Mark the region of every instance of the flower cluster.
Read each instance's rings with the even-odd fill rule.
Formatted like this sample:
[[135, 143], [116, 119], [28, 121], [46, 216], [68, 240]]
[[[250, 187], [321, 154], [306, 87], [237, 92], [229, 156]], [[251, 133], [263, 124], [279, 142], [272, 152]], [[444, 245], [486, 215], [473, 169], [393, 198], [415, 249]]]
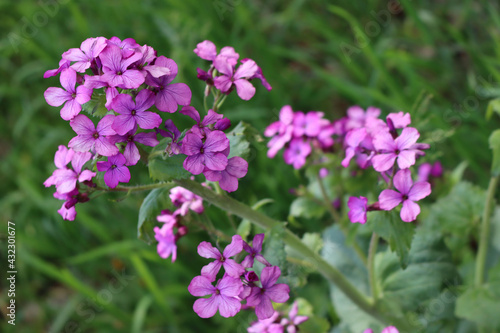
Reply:
[[298, 325], [310, 319], [306, 316], [298, 315], [298, 306], [297, 302], [294, 302], [289, 312], [287, 317], [276, 310], [270, 318], [253, 322], [246, 332], [253, 333], [264, 333], [268, 332], [277, 333], [285, 333], [285, 329], [287, 333], [294, 333], [298, 331]]
[[269, 91], [272, 89], [263, 75], [260, 67], [252, 60], [247, 58], [240, 60], [240, 64], [236, 70], [236, 65], [238, 64], [239, 54], [235, 52], [234, 47], [224, 46], [218, 54], [215, 44], [210, 41], [206, 40], [198, 44], [194, 52], [202, 59], [212, 62], [208, 71], [198, 68], [198, 78], [206, 82], [207, 86], [205, 92], [206, 97], [210, 92], [211, 88], [214, 87], [224, 94], [227, 95], [236, 88], [237, 95], [244, 100], [249, 100], [254, 96], [256, 89], [250, 82], [253, 79], [260, 79], [264, 87]]
[[[272, 303], [285, 303], [289, 298], [289, 285], [276, 283], [281, 274], [280, 267], [272, 266], [261, 254], [264, 234], [258, 234], [254, 238], [251, 246], [242, 240], [241, 236], [237, 235], [233, 236], [231, 242], [222, 252], [207, 242], [200, 243], [198, 247], [198, 255], [215, 260], [202, 268], [201, 275], [194, 277], [188, 288], [189, 292], [194, 296], [200, 297], [212, 295], [208, 298], [201, 298], [195, 301], [193, 309], [202, 318], [212, 317], [218, 311], [222, 317], [232, 317], [241, 310], [242, 306], [241, 302], [246, 300], [245, 308], [255, 308], [255, 312], [259, 320], [264, 320], [272, 317], [275, 312]], [[251, 270], [255, 259], [265, 265], [261, 272], [260, 279], [255, 271]], [[232, 258], [244, 250], [249, 253], [240, 264]], [[215, 287], [212, 284], [223, 266], [225, 272], [222, 278], [217, 281]]]
[[[157, 251], [160, 257], [165, 259], [171, 256], [172, 262], [175, 262], [177, 255], [177, 247], [176, 243], [179, 239], [187, 234], [188, 230], [186, 226], [182, 225], [182, 221], [181, 217], [186, 216], [190, 210], [198, 214], [202, 214], [204, 210], [202, 198], [187, 190], [179, 186], [171, 189], [170, 192], [170, 198], [173, 204], [178, 208], [173, 212], [164, 209], [158, 217], [157, 215], [157, 221], [164, 224], [160, 227], [154, 227], [155, 238], [158, 242], [157, 247]], [[174, 232], [176, 228], [178, 232]]]
[[[248, 163], [239, 156], [229, 157], [230, 151], [229, 141], [224, 131], [232, 125], [227, 118], [210, 109], [202, 121], [198, 111], [191, 105], [191, 90], [185, 83], [173, 83], [179, 70], [175, 61], [164, 56], [158, 56], [151, 46], [138, 44], [131, 38], [126, 39], [97, 37], [85, 40], [79, 48], [73, 48], [63, 53], [58, 68], [45, 72], [44, 78], [60, 75], [61, 87], [49, 87], [43, 95], [50, 106], [62, 106], [60, 116], [69, 123], [76, 134], [67, 144], [72, 151], [85, 154], [91, 162], [92, 177], [85, 173], [89, 187], [96, 187], [92, 180], [99, 172], [104, 172], [104, 183], [110, 188], [115, 188], [121, 183], [128, 183], [131, 178], [130, 167], [138, 163], [144, 150], [140, 145], [153, 147], [159, 144], [158, 134], [169, 139], [165, 154], [169, 156], [180, 154], [186, 155], [183, 167], [194, 175], [203, 173], [209, 181], [219, 182], [221, 188], [229, 192], [238, 189], [238, 179], [247, 175]], [[239, 56], [232, 48], [224, 48], [219, 55], [211, 54], [211, 43], [206, 41], [199, 44], [195, 52], [204, 58], [213, 61], [210, 71], [212, 85], [227, 95], [235, 86], [239, 95], [247, 99], [253, 96], [255, 89], [248, 80], [259, 78], [270, 89], [260, 69], [253, 60], [244, 59], [234, 73]], [[181, 133], [171, 119], [163, 120], [162, 115], [177, 112], [180, 105], [180, 113], [193, 118], [196, 124], [185, 133]], [[96, 121], [81, 113], [82, 108], [95, 117]], [[74, 219], [75, 211], [64, 215], [64, 219]], [[59, 185], [50, 181], [46, 185], [56, 185], [60, 194]]]
[[385, 121], [379, 118], [380, 110], [371, 106], [365, 111], [356, 105], [348, 109], [346, 117], [340, 120], [336, 127], [341, 129], [340, 135], [345, 151], [345, 157], [341, 164], [347, 168], [353, 157], [360, 168], [365, 169], [371, 166], [392, 186], [393, 184], [397, 191], [388, 188], [380, 193], [378, 202], [368, 206], [368, 201], [366, 197], [350, 197], [348, 201], [349, 211], [348, 215], [351, 222], [366, 223], [366, 212], [372, 210], [384, 210], [389, 211], [402, 204], [400, 215], [402, 220], [406, 222], [414, 221], [420, 212], [420, 208], [416, 201], [423, 199], [431, 193], [431, 185], [425, 181], [413, 182], [409, 168], [415, 164], [417, 157], [425, 154], [424, 150], [429, 148], [428, 144], [416, 143], [420, 135], [417, 129], [410, 127], [411, 119], [410, 114], [401, 112], [388, 114]]
[[293, 166], [296, 170], [302, 168], [306, 163], [307, 156], [310, 156], [314, 149], [321, 151], [329, 149], [334, 143], [332, 136], [335, 132], [335, 128], [328, 120], [323, 118], [323, 112], [312, 111], [305, 113], [299, 111], [294, 112], [290, 105], [285, 105], [280, 111], [279, 120], [273, 123], [266, 128], [264, 135], [271, 138], [268, 144], [269, 149], [267, 155], [270, 158], [274, 158], [278, 151], [285, 147], [283, 156], [286, 163]]

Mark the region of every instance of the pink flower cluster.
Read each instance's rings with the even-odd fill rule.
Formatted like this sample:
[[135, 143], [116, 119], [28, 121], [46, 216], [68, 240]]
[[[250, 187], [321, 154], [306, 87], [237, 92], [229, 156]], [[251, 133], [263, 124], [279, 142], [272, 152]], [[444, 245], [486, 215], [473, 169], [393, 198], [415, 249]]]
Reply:
[[247, 58], [240, 60], [241, 63], [237, 69], [236, 66], [238, 64], [239, 54], [235, 52], [234, 48], [227, 46], [222, 48], [218, 54], [215, 44], [210, 41], [206, 40], [198, 44], [194, 52], [201, 58], [212, 62], [208, 71], [198, 68], [198, 78], [206, 82], [207, 88], [205, 91], [205, 95], [209, 94], [212, 87], [214, 87], [227, 95], [236, 88], [237, 95], [244, 100], [249, 100], [254, 96], [256, 89], [250, 82], [253, 79], [260, 79], [265, 88], [269, 91], [272, 89], [263, 75], [260, 67], [252, 60]]
[[[162, 227], [154, 227], [155, 238], [158, 242], [157, 247], [157, 251], [160, 257], [165, 259], [171, 256], [172, 262], [175, 262], [177, 255], [177, 247], [176, 243], [179, 239], [187, 234], [188, 230], [186, 226], [182, 225], [182, 221], [181, 217], [186, 216], [190, 210], [200, 215], [204, 210], [202, 198], [187, 190], [179, 186], [171, 189], [170, 192], [170, 198], [173, 204], [178, 207], [174, 212], [167, 210], [163, 210], [159, 216], [157, 216], [157, 221], [163, 223]], [[176, 228], [178, 232], [174, 232]]]
[[298, 325], [310, 319], [306, 316], [298, 315], [298, 306], [297, 302], [294, 302], [289, 312], [287, 317], [280, 313], [281, 312], [275, 311], [274, 313], [270, 318], [253, 322], [246, 332], [253, 333], [284, 333], [286, 328], [286, 333], [295, 333], [299, 331]]
[[336, 123], [336, 128], [341, 130], [337, 132], [345, 150], [345, 157], [341, 164], [347, 168], [350, 162], [354, 158], [358, 166], [363, 169], [372, 166], [389, 184], [393, 184], [397, 191], [389, 188], [380, 193], [378, 202], [368, 206], [366, 197], [350, 197], [348, 201], [349, 211], [348, 215], [351, 222], [366, 223], [366, 212], [372, 210], [391, 210], [402, 203], [400, 215], [402, 220], [406, 222], [414, 221], [420, 212], [420, 208], [416, 201], [423, 199], [431, 193], [431, 185], [425, 181], [413, 182], [409, 168], [415, 164], [417, 157], [425, 154], [423, 150], [428, 149], [429, 145], [417, 142], [420, 135], [417, 129], [410, 127], [411, 119], [410, 115], [402, 112], [389, 114], [384, 122], [380, 117], [380, 110], [371, 106], [365, 111], [357, 105], [348, 109], [347, 116]]
[[[242, 240], [241, 236], [237, 235], [233, 236], [231, 242], [222, 252], [207, 242], [200, 243], [198, 247], [198, 254], [205, 258], [215, 259], [214, 261], [203, 267], [200, 276], [195, 276], [187, 289], [193, 296], [202, 297], [212, 295], [208, 298], [201, 298], [195, 301], [193, 309], [201, 318], [213, 317], [218, 310], [222, 317], [232, 317], [242, 309], [241, 301], [246, 301], [245, 308], [255, 308], [255, 312], [259, 320], [264, 320], [272, 317], [275, 312], [272, 303], [283, 303], [289, 300], [289, 285], [276, 283], [281, 274], [280, 267], [272, 266], [261, 254], [264, 234], [258, 234], [254, 238], [251, 246]], [[254, 259], [266, 265], [261, 272], [260, 278], [253, 269]], [[244, 250], [249, 253], [240, 264], [232, 258]], [[221, 267], [225, 272], [222, 278], [217, 281], [215, 287], [211, 284], [216, 280]]]
[[[73, 48], [63, 53], [58, 68], [45, 72], [44, 78], [60, 75], [61, 87], [49, 87], [43, 95], [50, 106], [63, 106], [60, 111], [61, 117], [69, 122], [76, 135], [67, 146], [78, 153], [89, 153], [94, 177], [97, 171], [104, 173], [104, 183], [112, 189], [122, 183], [128, 183], [131, 178], [129, 167], [137, 164], [141, 158], [139, 144], [154, 147], [159, 143], [156, 135], [172, 138], [166, 150], [167, 155], [186, 154], [184, 168], [195, 175], [203, 173], [208, 180], [219, 183], [222, 189], [234, 192], [238, 187], [238, 179], [246, 175], [249, 165], [243, 158], [236, 156], [228, 158], [230, 151], [229, 142], [224, 131], [232, 125], [229, 120], [211, 109], [202, 121], [199, 112], [191, 106], [191, 90], [185, 83], [173, 83], [178, 71], [175, 61], [164, 56], [158, 56], [151, 46], [138, 44], [131, 38], [126, 39], [97, 37], [85, 40], [79, 48]], [[233, 73], [239, 55], [231, 48], [224, 48], [221, 54], [212, 56], [210, 42], [206, 41], [199, 44], [196, 52], [213, 61], [211, 72], [214, 85], [226, 95], [235, 87], [239, 95], [249, 99], [256, 89], [247, 81], [258, 77], [266, 83], [261, 70], [253, 60], [243, 59], [240, 67]], [[196, 124], [183, 136], [170, 118], [163, 122], [162, 112], [173, 113], [177, 111], [182, 105], [181, 113], [194, 119]], [[90, 104], [87, 109], [97, 115], [93, 110], [98, 109], [107, 113], [95, 122], [84, 114], [80, 114], [83, 104]], [[73, 214], [65, 214], [66, 218], [75, 219]], [[92, 185], [92, 179], [88, 178], [88, 185]], [[216, 77], [216, 72], [224, 74]], [[163, 123], [165, 129], [160, 128]]]
[[280, 111], [279, 120], [273, 123], [266, 128], [264, 135], [271, 138], [268, 144], [269, 149], [267, 154], [269, 158], [274, 158], [278, 151], [285, 148], [283, 157], [286, 163], [293, 166], [296, 170], [302, 168], [306, 163], [306, 159], [312, 153], [313, 149], [326, 150], [333, 146], [334, 141], [332, 137], [335, 132], [335, 128], [328, 120], [323, 118], [323, 112], [312, 111], [305, 113], [299, 111], [294, 112], [290, 105], [285, 105]]

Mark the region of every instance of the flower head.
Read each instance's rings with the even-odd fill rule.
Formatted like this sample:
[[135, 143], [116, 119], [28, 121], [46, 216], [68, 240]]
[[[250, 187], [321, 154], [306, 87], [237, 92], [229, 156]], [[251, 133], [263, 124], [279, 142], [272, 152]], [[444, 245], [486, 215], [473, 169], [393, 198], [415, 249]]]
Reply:
[[211, 245], [209, 242], [201, 242], [198, 247], [198, 253], [201, 257], [215, 259], [215, 261], [210, 263], [202, 268], [201, 273], [202, 275], [207, 277], [210, 281], [214, 281], [221, 267], [224, 267], [226, 274], [235, 278], [239, 278], [245, 271], [244, 267], [229, 257], [235, 256], [243, 250], [243, 241], [240, 235], [234, 235], [232, 238], [232, 242], [225, 248], [221, 254], [219, 250]]
[[103, 156], [111, 156], [117, 154], [119, 151], [117, 147], [109, 140], [108, 136], [114, 135], [117, 133], [112, 129], [112, 125], [115, 116], [111, 115], [107, 115], [101, 119], [96, 127], [88, 117], [84, 115], [78, 115], [70, 121], [70, 125], [77, 134], [77, 136], [71, 139], [68, 146], [74, 150], [83, 152], [90, 151], [94, 152]]
[[367, 210], [367, 201], [368, 201], [366, 197], [360, 196], [359, 198], [355, 197], [350, 197], [348, 200], [348, 205], [349, 209], [348, 216], [351, 222], [354, 223], [358, 222], [362, 224], [366, 223], [367, 218], [366, 214]]
[[118, 154], [108, 157], [108, 161], [101, 161], [97, 162], [97, 170], [101, 172], [105, 172], [104, 176], [104, 180], [106, 184], [111, 188], [115, 188], [120, 181], [125, 183], [129, 182], [131, 177], [130, 172], [126, 166], [126, 159], [120, 152]]

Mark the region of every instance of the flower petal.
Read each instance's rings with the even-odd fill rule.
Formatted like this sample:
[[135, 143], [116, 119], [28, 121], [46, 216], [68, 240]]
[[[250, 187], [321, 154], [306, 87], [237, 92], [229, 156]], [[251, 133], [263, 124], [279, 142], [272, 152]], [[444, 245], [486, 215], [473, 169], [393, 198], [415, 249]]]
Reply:
[[395, 188], [403, 195], [408, 195], [411, 188], [412, 188], [413, 182], [411, 177], [411, 173], [409, 169], [405, 169], [397, 172], [393, 180]]
[[411, 222], [415, 220], [417, 216], [420, 212], [420, 208], [419, 205], [414, 202], [410, 200], [404, 200], [402, 208], [400, 213], [401, 219], [405, 222]]
[[384, 210], [391, 210], [397, 206], [403, 201], [402, 194], [396, 191], [388, 189], [386, 189], [381, 192], [379, 196], [379, 204], [381, 209]]
[[430, 183], [426, 182], [416, 182], [412, 187], [409, 192], [408, 195], [408, 199], [413, 201], [417, 201], [422, 199], [428, 196], [431, 192], [431, 187]]
[[290, 290], [289, 286], [286, 284], [280, 283], [282, 284], [278, 284], [274, 285], [270, 288], [266, 289], [266, 294], [273, 302], [278, 303], [282, 303], [286, 302], [289, 298], [289, 294]]
[[207, 299], [204, 298], [196, 300], [193, 306], [193, 310], [202, 318], [208, 318], [214, 316], [219, 306], [219, 300], [220, 296], [213, 295], [213, 296]]
[[212, 283], [207, 277], [203, 276], [197, 276], [192, 279], [192, 280], [188, 287], [188, 291], [189, 291], [191, 295], [195, 296], [200, 297], [213, 294], [214, 293], [216, 288], [212, 285]]

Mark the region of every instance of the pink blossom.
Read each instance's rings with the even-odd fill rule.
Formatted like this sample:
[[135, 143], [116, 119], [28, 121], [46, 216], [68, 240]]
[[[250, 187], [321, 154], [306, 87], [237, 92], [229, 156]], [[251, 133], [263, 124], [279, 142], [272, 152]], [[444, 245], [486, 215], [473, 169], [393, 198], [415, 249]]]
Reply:
[[367, 218], [366, 214], [367, 210], [367, 203], [368, 201], [366, 197], [360, 196], [359, 198], [355, 197], [350, 197], [348, 200], [348, 205], [349, 209], [348, 216], [351, 222], [354, 223], [358, 222], [362, 224], [366, 223]]
[[158, 253], [161, 258], [165, 259], [171, 256], [171, 261], [174, 262], [176, 261], [177, 253], [177, 249], [175, 236], [173, 232], [173, 226], [170, 224], [164, 224], [161, 228], [157, 227], [154, 228], [155, 235], [155, 239], [158, 241], [157, 250]]
[[119, 152], [117, 147], [111, 142], [108, 137], [116, 134], [116, 133], [111, 126], [114, 121], [114, 115], [107, 115], [101, 119], [96, 127], [88, 117], [84, 115], [78, 115], [70, 121], [70, 125], [77, 134], [77, 136], [71, 139], [67, 146], [71, 147], [74, 150], [84, 152], [89, 151], [94, 152], [103, 156], [111, 156], [116, 154]]
[[246, 271], [243, 267], [230, 257], [237, 255], [243, 250], [243, 241], [240, 235], [234, 235], [232, 238], [232, 242], [225, 248], [222, 254], [220, 252], [217, 248], [213, 247], [209, 242], [201, 242], [198, 247], [198, 254], [205, 258], [215, 259], [215, 261], [210, 263], [202, 268], [201, 274], [211, 280], [209, 281], [214, 281], [221, 267], [224, 267], [226, 274], [237, 279]]

